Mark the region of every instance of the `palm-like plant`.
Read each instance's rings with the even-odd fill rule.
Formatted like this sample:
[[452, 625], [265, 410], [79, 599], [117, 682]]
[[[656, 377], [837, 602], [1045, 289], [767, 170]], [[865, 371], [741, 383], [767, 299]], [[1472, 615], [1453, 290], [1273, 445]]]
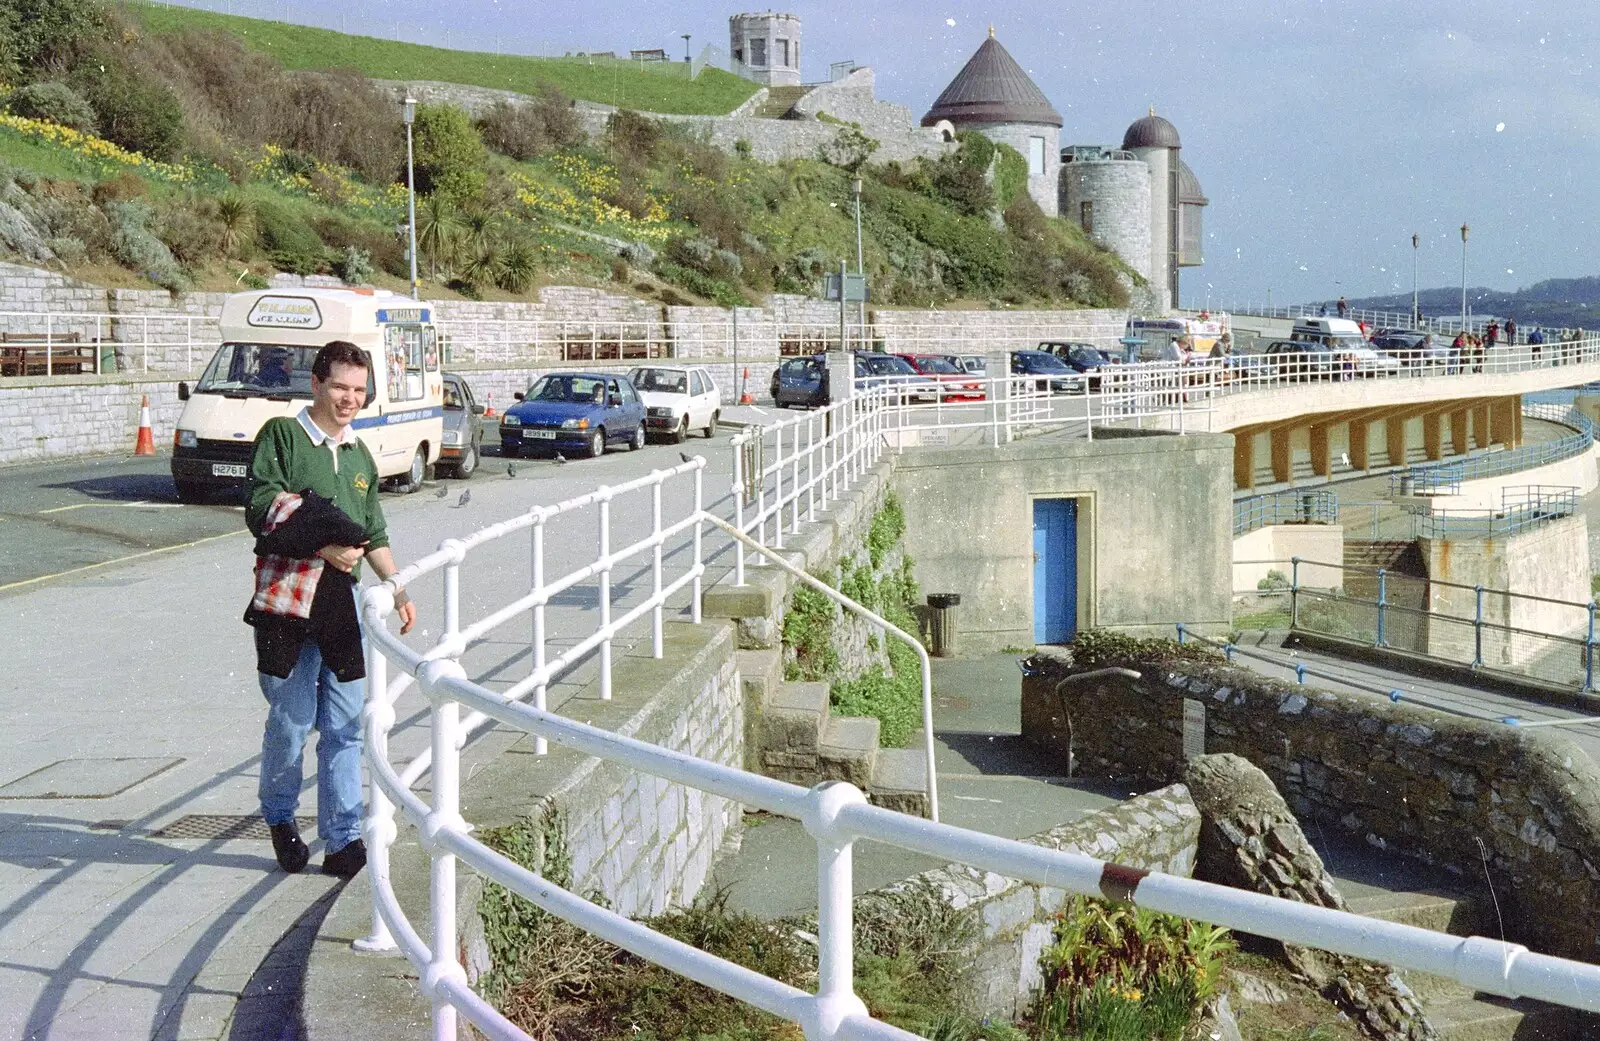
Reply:
[[240, 256], [253, 236], [255, 221], [254, 211], [249, 201], [242, 196], [230, 193], [219, 198], [216, 205], [216, 215], [221, 228], [218, 245], [225, 258]]
[[501, 289], [511, 293], [522, 294], [531, 286], [537, 273], [537, 255], [535, 250], [528, 242], [518, 239], [508, 244], [502, 254], [495, 282]]
[[460, 211], [449, 199], [437, 192], [424, 198], [417, 215], [417, 240], [419, 252], [427, 257], [432, 278], [437, 279], [441, 260], [448, 266], [453, 259], [463, 223]]

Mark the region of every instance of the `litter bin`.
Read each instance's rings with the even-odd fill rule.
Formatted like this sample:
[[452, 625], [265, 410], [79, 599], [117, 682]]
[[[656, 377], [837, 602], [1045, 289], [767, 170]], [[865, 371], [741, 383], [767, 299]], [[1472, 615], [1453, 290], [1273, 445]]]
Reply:
[[931, 655], [938, 657], [954, 657], [956, 652], [956, 640], [955, 609], [961, 602], [961, 594], [949, 593], [929, 594], [926, 599], [930, 612], [930, 631]]
[[1402, 473], [1399, 479], [1399, 487], [1398, 494], [1402, 496], [1410, 496], [1414, 494], [1414, 475], [1408, 472]]

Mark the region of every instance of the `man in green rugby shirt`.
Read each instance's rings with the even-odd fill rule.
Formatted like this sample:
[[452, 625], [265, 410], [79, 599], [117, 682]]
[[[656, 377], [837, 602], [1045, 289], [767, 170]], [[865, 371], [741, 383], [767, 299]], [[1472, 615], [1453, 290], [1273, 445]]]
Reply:
[[[252, 460], [247, 525], [259, 539], [283, 511], [283, 496], [297, 497], [309, 491], [329, 501], [366, 533], [361, 545], [322, 544], [315, 561], [257, 557], [257, 596], [245, 618], [255, 629], [260, 686], [269, 706], [263, 741], [259, 796], [279, 864], [290, 873], [303, 870], [310, 856], [294, 822], [301, 786], [304, 743], [313, 726], [318, 730], [318, 833], [325, 843], [324, 873], [349, 878], [365, 866], [366, 852], [360, 833], [363, 805], [361, 782], [361, 721], [364, 669], [357, 627], [328, 625], [319, 619], [353, 615], [349, 580], [320, 580], [330, 568], [356, 579], [363, 557], [382, 581], [396, 573], [378, 493], [379, 476], [373, 456], [350, 427], [365, 401], [371, 359], [351, 342], [333, 341], [319, 351], [312, 365], [312, 404], [295, 416], [270, 419], [258, 435]], [[296, 599], [282, 588], [308, 581], [339, 602], [311, 601], [309, 617], [286, 617], [263, 603], [285, 604]], [[415, 624], [415, 607], [401, 590], [395, 598], [404, 634]], [[281, 569], [273, 575], [269, 560]]]

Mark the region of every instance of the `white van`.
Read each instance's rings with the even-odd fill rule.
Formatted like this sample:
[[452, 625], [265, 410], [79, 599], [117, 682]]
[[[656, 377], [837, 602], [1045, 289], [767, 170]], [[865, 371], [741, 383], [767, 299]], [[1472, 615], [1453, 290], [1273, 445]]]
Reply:
[[1364, 344], [1365, 338], [1358, 323], [1352, 320], [1333, 317], [1300, 317], [1292, 328], [1290, 339], [1295, 341], [1323, 342], [1336, 347], [1353, 343]]
[[352, 425], [374, 456], [380, 474], [398, 492], [420, 489], [428, 466], [438, 460], [443, 436], [443, 390], [438, 339], [430, 305], [386, 291], [310, 288], [251, 291], [228, 296], [219, 322], [222, 344], [193, 388], [180, 382], [177, 396], [186, 403], [175, 432], [172, 471], [180, 501], [196, 501], [212, 488], [243, 489], [256, 435], [268, 418], [295, 415], [311, 401], [312, 362], [320, 347], [333, 340], [349, 340], [371, 357], [367, 401]]

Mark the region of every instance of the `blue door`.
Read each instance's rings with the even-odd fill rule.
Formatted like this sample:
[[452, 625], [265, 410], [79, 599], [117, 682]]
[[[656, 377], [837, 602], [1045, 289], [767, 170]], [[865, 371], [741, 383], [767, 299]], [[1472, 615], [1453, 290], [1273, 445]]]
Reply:
[[1059, 644], [1069, 642], [1076, 635], [1077, 579], [1076, 535], [1077, 531], [1076, 501], [1072, 499], [1040, 499], [1034, 501], [1033, 526], [1034, 581], [1034, 637], [1037, 644]]

